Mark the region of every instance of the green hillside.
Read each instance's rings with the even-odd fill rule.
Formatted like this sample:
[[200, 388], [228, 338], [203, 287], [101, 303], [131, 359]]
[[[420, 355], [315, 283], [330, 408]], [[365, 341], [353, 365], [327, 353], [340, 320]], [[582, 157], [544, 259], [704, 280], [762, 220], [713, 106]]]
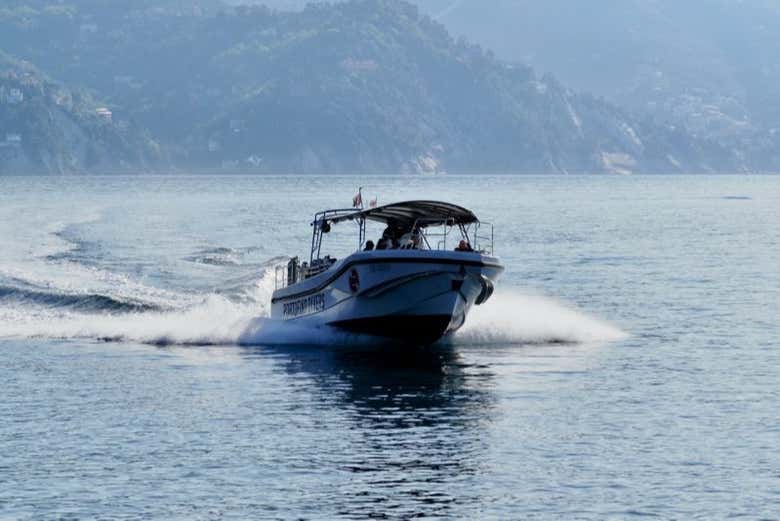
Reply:
[[394, 0], [356, 0], [334, 5], [314, 4], [297, 13], [276, 11], [263, 7], [229, 7], [213, 2], [134, 2], [130, 7], [118, 2], [64, 0], [60, 2], [13, 2], [0, 12], [0, 49], [29, 61], [64, 83], [91, 92], [123, 120], [146, 130], [179, 169], [231, 171], [329, 173], [354, 172], [377, 173], [562, 173], [647, 172], [651, 173], [737, 171], [743, 169], [745, 156], [647, 116], [637, 117], [597, 98], [572, 92], [551, 76], [539, 77], [531, 68], [499, 61], [489, 52], [462, 39], [453, 39], [443, 26], [418, 12], [415, 6]]
[[49, 79], [28, 63], [20, 62], [0, 52], [0, 173], [61, 173], [137, 171], [144, 168], [161, 165], [159, 147], [143, 132], [127, 121], [116, 120], [110, 108], [101, 106], [84, 91], [69, 89]]

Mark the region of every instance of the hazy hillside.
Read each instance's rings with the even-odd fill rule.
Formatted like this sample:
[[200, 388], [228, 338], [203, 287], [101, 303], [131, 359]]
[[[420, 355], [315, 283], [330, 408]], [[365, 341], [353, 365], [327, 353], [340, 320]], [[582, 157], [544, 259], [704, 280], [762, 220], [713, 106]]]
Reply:
[[464, 35], [494, 50], [499, 58], [527, 63], [542, 71], [549, 71], [573, 88], [603, 96], [620, 106], [683, 126], [692, 134], [718, 141], [728, 148], [743, 151], [754, 169], [777, 169], [780, 127], [780, 4], [771, 0], [701, 0], [696, 2], [673, 0], [596, 0], [588, 2], [573, 0], [490, 0], [416, 0], [422, 9], [444, 24], [455, 34]]
[[43, 173], [136, 171], [152, 164], [159, 166], [160, 152], [157, 145], [127, 121], [117, 121], [109, 108], [100, 106], [85, 92], [71, 90], [48, 79], [29, 64], [16, 61], [0, 52], [0, 173], [28, 172]]
[[538, 77], [530, 67], [503, 63], [478, 47], [451, 37], [442, 25], [420, 14], [412, 5], [394, 0], [358, 0], [335, 5], [318, 4], [296, 13], [277, 12], [264, 7], [223, 7], [217, 2], [151, 1], [126, 3], [94, 0], [32, 1], [13, 0], [0, 10], [0, 49], [31, 62], [67, 85], [86, 89], [112, 109], [114, 118], [144, 127], [179, 168], [281, 172], [681, 172], [738, 171], [747, 163], [741, 151], [719, 146], [646, 116], [634, 116], [598, 99], [570, 91], [551, 76]]

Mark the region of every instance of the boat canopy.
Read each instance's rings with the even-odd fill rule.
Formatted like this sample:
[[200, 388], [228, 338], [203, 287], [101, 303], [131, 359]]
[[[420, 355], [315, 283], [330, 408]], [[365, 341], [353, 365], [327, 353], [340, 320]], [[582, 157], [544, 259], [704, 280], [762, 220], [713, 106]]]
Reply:
[[348, 220], [362, 219], [380, 222], [390, 225], [411, 228], [416, 222], [420, 227], [437, 226], [446, 224], [453, 225], [467, 225], [478, 221], [476, 215], [469, 210], [460, 206], [444, 202], [436, 201], [419, 200], [413, 201], [400, 202], [352, 212], [327, 218], [328, 222], [336, 223]]

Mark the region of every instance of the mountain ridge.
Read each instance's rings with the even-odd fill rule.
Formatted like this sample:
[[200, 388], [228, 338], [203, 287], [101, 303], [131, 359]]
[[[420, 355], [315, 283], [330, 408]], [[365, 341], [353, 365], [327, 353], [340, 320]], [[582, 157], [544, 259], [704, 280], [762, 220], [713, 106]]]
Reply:
[[632, 114], [594, 96], [572, 92], [550, 75], [538, 77], [531, 67], [501, 62], [492, 53], [463, 39], [453, 38], [446, 29], [409, 3], [386, 0], [354, 0], [333, 5], [316, 3], [294, 14], [257, 6], [226, 7], [214, 2], [141, 2], [130, 7], [85, 0], [17, 2], [16, 6], [28, 6], [29, 11], [0, 11], [0, 48], [31, 61], [65, 84], [82, 87], [111, 108], [121, 120], [134, 123], [161, 151], [143, 168], [272, 173], [612, 173], [743, 172], [745, 163], [733, 151], [649, 118]]
[[747, 169], [759, 171], [777, 171], [780, 164], [777, 151], [780, 147], [780, 100], [777, 86], [780, 82], [780, 68], [776, 59], [780, 52], [780, 5], [770, 0], [702, 0], [698, 2], [682, 2], [675, 0], [595, 0], [586, 4], [570, 0], [535, 2], [528, 0], [496, 0], [486, 3], [475, 0], [415, 0], [422, 10], [435, 17], [453, 32], [493, 49], [501, 59], [527, 63], [542, 71], [550, 71], [574, 89], [593, 93], [633, 112], [646, 114], [663, 123], [683, 127], [689, 134], [712, 141], [743, 156]]

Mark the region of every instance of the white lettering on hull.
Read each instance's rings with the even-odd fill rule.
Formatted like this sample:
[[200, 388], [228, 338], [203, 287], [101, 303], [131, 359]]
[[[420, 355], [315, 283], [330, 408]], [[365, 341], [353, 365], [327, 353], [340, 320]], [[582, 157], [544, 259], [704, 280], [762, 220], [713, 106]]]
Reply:
[[323, 293], [318, 294], [283, 304], [283, 318], [291, 318], [323, 311], [325, 308], [325, 298]]

